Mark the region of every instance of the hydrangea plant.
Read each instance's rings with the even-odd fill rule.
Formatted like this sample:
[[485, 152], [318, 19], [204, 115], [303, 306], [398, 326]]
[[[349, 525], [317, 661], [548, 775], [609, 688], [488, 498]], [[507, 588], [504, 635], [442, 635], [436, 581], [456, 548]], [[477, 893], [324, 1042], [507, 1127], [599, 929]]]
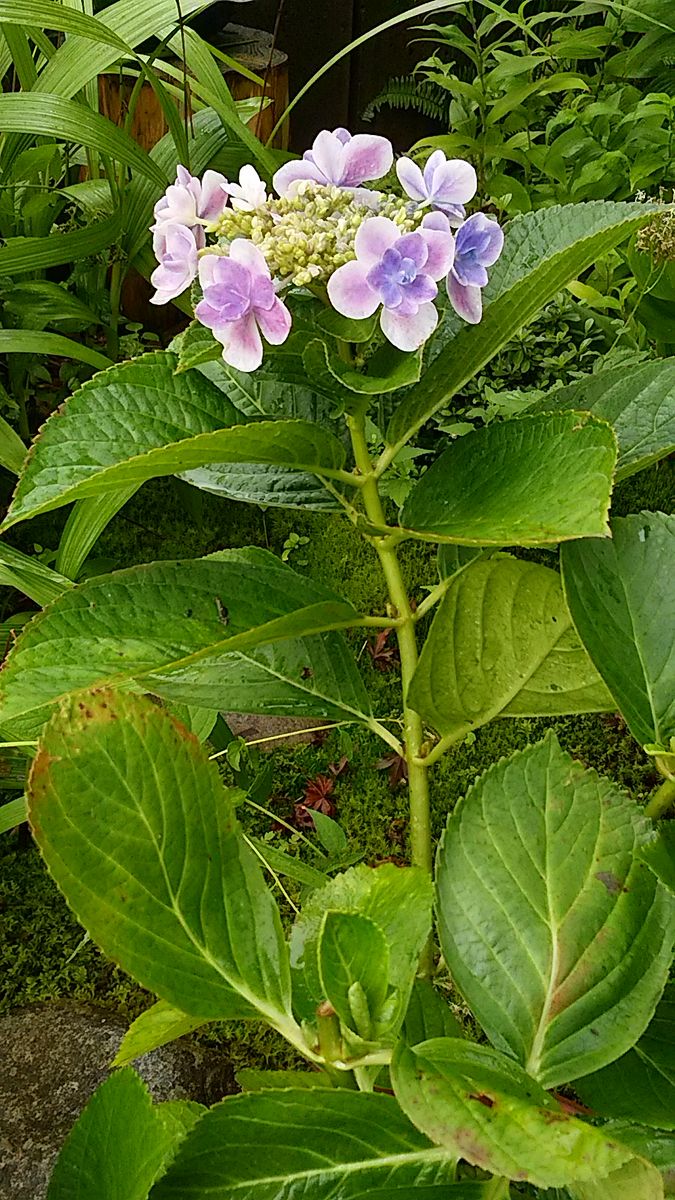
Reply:
[[[383, 502], [382, 480], [418, 431], [567, 282], [651, 218], [653, 205], [591, 204], [527, 214], [502, 229], [484, 212], [465, 213], [476, 192], [472, 167], [435, 153], [424, 166], [404, 157], [394, 166], [389, 142], [340, 130], [320, 134], [308, 154], [263, 179], [250, 163], [233, 183], [211, 172], [200, 181], [182, 169], [155, 208], [156, 302], [192, 289], [195, 319], [169, 348], [94, 375], [45, 425], [25, 463], [4, 528], [74, 501], [55, 571], [23, 571], [23, 587], [47, 606], [19, 635], [0, 677], [0, 721], [6, 737], [38, 742], [28, 790], [30, 824], [49, 868], [93, 939], [159, 999], [124, 1038], [113, 1072], [76, 1126], [53, 1173], [49, 1200], [96, 1194], [98, 1200], [300, 1200], [393, 1200], [418, 1191], [430, 1200], [495, 1200], [560, 1192], [571, 1200], [661, 1200], [672, 1163], [674, 1093], [666, 1045], [675, 1006], [666, 986], [673, 940], [672, 826], [657, 824], [675, 800], [675, 648], [663, 616], [674, 608], [673, 518], [655, 512], [610, 519], [612, 485], [673, 449], [675, 382], [669, 361], [595, 374], [540, 400], [533, 411], [468, 432], [428, 464], [398, 513]], [[251, 839], [238, 818], [251, 797], [224, 785], [205, 741], [219, 710], [301, 715], [363, 726], [405, 763], [410, 797], [410, 866], [349, 866], [315, 846], [306, 862]], [[162, 474], [249, 503], [342, 512], [374, 551], [389, 596], [384, 610], [367, 614], [261, 549], [223, 550], [197, 561], [158, 562], [74, 582], [101, 529], [144, 481]], [[450, 815], [434, 860], [428, 798], [429, 774], [440, 757], [490, 720], [617, 710], [664, 777], [646, 808], [564, 752], [552, 735], [488, 769]], [[139, 1055], [208, 1021], [263, 1020], [286, 1039], [307, 1067], [297, 1072], [244, 1071], [242, 1091], [208, 1111], [182, 1103], [154, 1106], [129, 1064]], [[393, 629], [401, 661], [401, 713], [375, 713], [344, 630]], [[398, 552], [409, 539], [437, 547], [438, 578], [423, 599], [410, 595]], [[435, 985], [440, 946], [443, 968], [484, 1034], [473, 1041]], [[289, 930], [262, 872], [300, 884]], [[373, 402], [390, 413], [381, 454], [369, 451], [365, 420]]]

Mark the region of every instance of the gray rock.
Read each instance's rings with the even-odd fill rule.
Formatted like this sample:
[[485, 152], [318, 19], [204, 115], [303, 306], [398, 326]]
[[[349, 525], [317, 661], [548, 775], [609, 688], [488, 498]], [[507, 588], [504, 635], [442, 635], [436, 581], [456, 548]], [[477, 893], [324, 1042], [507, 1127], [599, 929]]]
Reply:
[[[127, 1026], [123, 1020], [104, 1009], [67, 1002], [31, 1005], [0, 1019], [0, 1200], [43, 1200], [55, 1158], [65, 1138], [96, 1088], [104, 1081]], [[189, 1099], [210, 1105], [235, 1089], [232, 1068], [225, 1056], [185, 1038], [140, 1057], [134, 1064], [156, 1100]]]

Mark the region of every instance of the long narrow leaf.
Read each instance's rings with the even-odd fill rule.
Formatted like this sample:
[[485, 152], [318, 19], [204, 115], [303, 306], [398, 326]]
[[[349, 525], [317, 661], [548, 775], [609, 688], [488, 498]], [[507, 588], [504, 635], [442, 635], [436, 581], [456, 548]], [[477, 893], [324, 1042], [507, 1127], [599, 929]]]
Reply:
[[44, 607], [59, 596], [71, 586], [71, 582], [36, 559], [28, 556], [4, 542], [0, 542], [0, 585], [15, 588], [39, 605]]
[[51, 234], [45, 237], [12, 238], [0, 250], [0, 277], [30, 272], [81, 260], [102, 251], [114, 243], [119, 236], [121, 228], [120, 212], [86, 227], [66, 233]]
[[51, 354], [76, 360], [101, 370], [112, 365], [111, 360], [102, 354], [82, 344], [64, 336], [39, 330], [8, 329], [0, 331], [0, 354], [19, 353], [32, 354]]
[[56, 570], [68, 578], [76, 580], [82, 566], [101, 533], [121, 508], [138, 490], [136, 486], [117, 489], [76, 503], [67, 521], [59, 547], [56, 562]]
[[16, 475], [20, 473], [26, 453], [26, 448], [20, 437], [4, 418], [0, 417], [0, 465]]
[[79, 35], [92, 41], [102, 43], [124, 53], [131, 53], [129, 45], [103, 22], [81, 12], [50, 0], [23, 0], [19, 3], [15, 0], [0, 0], [0, 24], [24, 26], [30, 25], [42, 29], [56, 30], [67, 33]]

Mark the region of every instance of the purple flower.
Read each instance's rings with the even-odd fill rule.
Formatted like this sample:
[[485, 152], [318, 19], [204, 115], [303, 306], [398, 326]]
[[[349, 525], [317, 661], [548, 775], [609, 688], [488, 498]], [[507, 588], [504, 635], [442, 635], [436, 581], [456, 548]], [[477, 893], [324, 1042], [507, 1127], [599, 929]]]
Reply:
[[263, 354], [261, 332], [270, 344], [279, 345], [287, 338], [291, 325], [291, 316], [287, 308], [277, 297], [267, 264], [261, 252], [254, 244], [242, 238], [232, 241], [228, 257], [211, 254], [203, 256], [199, 262], [199, 276], [204, 298], [196, 306], [195, 315], [199, 321], [210, 329], [223, 346], [223, 357], [227, 363], [243, 371], [252, 371], [261, 365]]
[[380, 178], [390, 170], [393, 163], [393, 150], [390, 142], [384, 137], [367, 134], [351, 135], [346, 129], [338, 128], [332, 132], [323, 131], [318, 134], [311, 150], [305, 152], [303, 159], [286, 163], [276, 173], [273, 180], [274, 186], [279, 195], [284, 196], [303, 180], [310, 180], [324, 186], [330, 185], [357, 190], [366, 181]]
[[166, 193], [157, 203], [154, 210], [155, 224], [153, 231], [166, 222], [183, 225], [193, 230], [199, 250], [205, 246], [204, 225], [214, 223], [222, 213], [228, 202], [227, 187], [229, 181], [221, 174], [212, 170], [206, 171], [201, 181], [189, 173], [185, 167], [178, 165], [176, 182], [168, 187]]
[[183, 224], [166, 221], [160, 223], [155, 229], [153, 236], [153, 249], [159, 264], [151, 276], [151, 282], [156, 289], [155, 295], [150, 299], [153, 304], [164, 304], [181, 294], [196, 277], [198, 268], [198, 247], [194, 232]]
[[448, 160], [442, 150], [436, 150], [428, 159], [423, 170], [413, 161], [406, 157], [399, 159], [396, 165], [398, 178], [406, 193], [422, 207], [427, 206], [445, 212], [453, 224], [459, 225], [465, 216], [464, 204], [472, 199], [477, 189], [477, 177], [474, 168], [466, 161], [459, 159]]
[[497, 223], [482, 213], [475, 213], [457, 231], [455, 242], [455, 258], [447, 280], [448, 294], [456, 313], [469, 323], [478, 324], [482, 316], [482, 289], [488, 282], [487, 268], [493, 265], [500, 256], [504, 241], [503, 232]]
[[402, 351], [416, 350], [432, 333], [439, 319], [433, 301], [438, 291], [436, 282], [453, 266], [454, 242], [446, 217], [444, 229], [424, 226], [415, 232], [403, 234], [394, 222], [385, 217], [370, 217], [358, 228], [355, 240], [356, 259], [338, 268], [328, 282], [328, 295], [335, 309], [342, 315], [357, 319], [370, 316], [382, 305], [380, 324], [385, 337]]

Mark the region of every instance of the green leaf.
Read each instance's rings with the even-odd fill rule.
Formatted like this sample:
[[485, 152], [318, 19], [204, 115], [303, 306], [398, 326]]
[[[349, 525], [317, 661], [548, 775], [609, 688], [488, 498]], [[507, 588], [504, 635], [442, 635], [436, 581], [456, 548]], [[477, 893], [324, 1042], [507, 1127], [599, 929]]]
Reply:
[[0, 835], [10, 831], [27, 820], [27, 799], [23, 796], [0, 806]]
[[129, 51], [128, 45], [103, 23], [92, 16], [51, 0], [22, 0], [20, 10], [13, 0], [0, 0], [0, 24], [12, 24], [60, 31], [71, 34], [75, 34], [93, 41], [102, 43], [124, 53]]
[[575, 1184], [568, 1188], [568, 1194], [572, 1200], [663, 1200], [664, 1193], [662, 1180], [657, 1169], [650, 1163], [640, 1158], [633, 1158], [622, 1167], [609, 1174], [605, 1179]]
[[469, 1182], [454, 1184], [454, 1159], [431, 1145], [406, 1119], [393, 1098], [385, 1095], [324, 1089], [318, 1098], [312, 1089], [300, 1089], [251, 1093], [226, 1099], [207, 1113], [184, 1143], [167, 1173], [153, 1190], [152, 1200], [226, 1200], [240, 1193], [250, 1200], [268, 1200], [281, 1195], [304, 1195], [316, 1200], [355, 1200], [376, 1195], [377, 1200], [394, 1200], [414, 1194], [417, 1188], [429, 1200], [477, 1200], [488, 1195], [483, 1184]]
[[[111, 1067], [122, 1067], [131, 1063], [136, 1059], [180, 1037], [193, 1032], [204, 1024], [201, 1018], [190, 1017], [161, 999], [138, 1017], [130, 1026], [124, 1036]], [[233, 996], [233, 1017], [250, 1016], [250, 1008]]]
[[312, 810], [312, 820], [320, 842], [333, 861], [345, 852], [347, 845], [347, 838], [345, 832], [337, 822], [319, 810]]
[[0, 542], [0, 584], [17, 589], [41, 606], [47, 605], [60, 596], [72, 586], [71, 581], [57, 572], [50, 569], [37, 558], [28, 556], [4, 542]]
[[511, 1059], [490, 1048], [460, 1039], [440, 1038], [421, 1043], [413, 1049], [400, 1043], [391, 1067], [395, 1093], [403, 1109], [418, 1128], [447, 1151], [497, 1175], [543, 1187], [562, 1187], [579, 1180], [593, 1180], [604, 1177], [631, 1159], [631, 1150], [606, 1138], [602, 1132], [567, 1114], [562, 1107]]
[[614, 1121], [605, 1127], [611, 1135], [632, 1149], [634, 1153], [653, 1163], [662, 1175], [666, 1197], [675, 1194], [675, 1138], [671, 1133], [655, 1130], [639, 1125], [621, 1121]]
[[[384, 933], [370, 918], [357, 913], [327, 911], [324, 917], [317, 948], [319, 973], [323, 995], [332, 1005], [343, 1024], [365, 1039], [371, 1038], [387, 996], [389, 972], [389, 949]], [[358, 1005], [354, 998], [355, 987], [360, 991]]]
[[47, 1200], [112, 1200], [146, 1200], [149, 1190], [173, 1155], [181, 1139], [181, 1131], [175, 1120], [165, 1120], [161, 1105], [154, 1106], [146, 1086], [132, 1069], [124, 1069], [111, 1075], [95, 1093], [69, 1135], [56, 1163], [47, 1192]]
[[298, 574], [267, 551], [251, 548], [221, 552], [205, 559], [150, 564], [87, 580], [65, 594], [25, 628], [5, 661], [0, 688], [0, 722], [35, 711], [74, 690], [106, 682], [121, 686], [139, 680], [145, 689], [175, 701], [218, 710], [334, 717], [368, 721], [371, 706], [348, 647], [338, 635], [311, 636], [318, 630], [359, 624], [359, 617], [350, 604]]
[[418, 381], [421, 371], [421, 353], [405, 353], [388, 344], [378, 349], [368, 362], [365, 370], [360, 372], [329, 351], [324, 342], [312, 339], [304, 350], [303, 357], [311, 387], [315, 378], [330, 387], [330, 376], [334, 381], [336, 399], [344, 395], [343, 390], [361, 395], [377, 396], [398, 390]]
[[420, 977], [415, 980], [401, 1035], [409, 1046], [414, 1046], [421, 1042], [440, 1037], [460, 1038], [463, 1034], [462, 1028], [459, 1022], [454, 1016], [448, 1004], [429, 981]]
[[144, 986], [187, 1015], [203, 1019], [224, 1019], [250, 1005], [250, 1015], [260, 1012], [276, 1027], [292, 1029], [288, 956], [276, 902], [265, 885], [259, 863], [242, 839], [230, 796], [223, 788], [216, 764], [209, 761], [199, 743], [169, 713], [145, 698], [102, 690], [64, 701], [43, 734], [29, 781], [29, 814], [32, 830], [50, 871], [83, 925], [103, 951]]
[[606, 423], [583, 413], [562, 413], [520, 417], [492, 423], [455, 440], [412, 489], [402, 509], [400, 523], [411, 534], [429, 540], [499, 546], [551, 543], [584, 536], [600, 537], [609, 533], [607, 518], [616, 453], [615, 435]]
[[100, 370], [110, 366], [112, 362], [107, 357], [85, 345], [62, 335], [41, 330], [15, 329], [1, 329], [0, 334], [0, 354], [8, 354], [51, 355], [65, 357], [80, 361]]
[[498, 352], [567, 283], [627, 238], [659, 210], [658, 205], [607, 202], [603, 201], [542, 209], [516, 217], [507, 227], [505, 245], [499, 261], [491, 270], [489, 283], [484, 292], [485, 312], [480, 325], [468, 327], [448, 309], [430, 348], [432, 361], [419, 383], [396, 409], [387, 432], [387, 440], [394, 448], [406, 441]]
[[315, 320], [318, 328], [343, 341], [358, 344], [369, 342], [374, 336], [377, 326], [377, 314], [365, 319], [356, 319], [344, 317], [334, 309], [318, 306]]
[[437, 561], [439, 577], [442, 580], [451, 578], [474, 560], [482, 557], [487, 552], [476, 546], [465, 546], [452, 543], [440, 543], [438, 550]]
[[0, 465], [16, 475], [20, 473], [26, 454], [26, 448], [22, 440], [13, 428], [4, 418], [0, 417]]
[[637, 856], [645, 862], [671, 893], [675, 896], [675, 822], [669, 821], [662, 821], [658, 827], [653, 838], [641, 845]]
[[325, 512], [342, 511], [340, 503], [317, 477], [301, 471], [268, 465], [247, 463], [210, 466], [181, 473], [180, 477], [190, 484], [204, 491], [238, 501], [256, 505]]
[[443, 736], [458, 738], [495, 718], [562, 714], [613, 709], [613, 701], [575, 633], [557, 572], [539, 564], [501, 555], [469, 563], [455, 574], [435, 616], [408, 691], [408, 703]]
[[615, 368], [584, 377], [537, 402], [528, 412], [539, 412], [555, 410], [586, 410], [613, 425], [618, 440], [619, 450], [615, 477], [620, 480], [667, 456], [675, 450], [675, 359], [664, 359], [630, 368]]
[[307, 1071], [261, 1070], [245, 1068], [236, 1072], [236, 1079], [243, 1092], [256, 1092], [274, 1089], [300, 1088], [304, 1089], [329, 1088], [333, 1086], [330, 1078], [325, 1072], [317, 1071]]
[[127, 488], [118, 489], [76, 502], [70, 514], [59, 543], [56, 564], [57, 570], [70, 579], [76, 579], [91, 550], [103, 531], [113, 518], [135, 493], [138, 488], [134, 485]]
[[675, 517], [647, 512], [613, 520], [611, 542], [581, 541], [563, 547], [561, 557], [565, 594], [577, 631], [597, 669], [604, 680], [634, 737], [642, 744], [668, 745], [675, 732], [675, 642], [672, 625], [664, 616], [675, 612]]
[[454, 981], [495, 1047], [515, 1056], [547, 1089], [606, 1065], [627, 1050], [647, 1027], [667, 976], [672, 943], [673, 909], [665, 892], [633, 852], [647, 834], [648, 823], [637, 805], [608, 780], [580, 767], [549, 734], [544, 741], [493, 766], [477, 781], [449, 819], [437, 860], [437, 909], [441, 946]]
[[297, 881], [311, 888], [323, 887], [329, 879], [323, 872], [308, 864], [296, 856], [289, 854], [262, 840], [247, 835], [248, 840], [263, 861], [275, 872]]
[[93, 222], [85, 228], [63, 233], [51, 233], [45, 237], [18, 237], [8, 239], [0, 249], [0, 278], [8, 276], [14, 279], [16, 275], [76, 261], [99, 253], [113, 244], [120, 235], [122, 214], [118, 213], [97, 222]]
[[206, 362], [216, 361], [222, 358], [223, 347], [215, 338], [210, 330], [199, 322], [194, 319], [172, 344], [171, 348], [178, 351], [178, 361], [175, 369], [178, 374], [195, 368]]
[[168, 180], [149, 155], [126, 133], [103, 116], [72, 100], [55, 95], [40, 94], [37, 88], [30, 92], [0, 95], [0, 125], [5, 133], [34, 134], [67, 141], [96, 150], [133, 169], [153, 182], [160, 192], [166, 188]]
[[364, 916], [383, 933], [389, 954], [387, 982], [390, 990], [399, 989], [399, 1003], [391, 1025], [403, 1020], [418, 965], [419, 956], [429, 934], [431, 918], [431, 884], [420, 868], [399, 868], [385, 863], [376, 870], [361, 865], [333, 878], [324, 888], [312, 892], [305, 902], [291, 933], [291, 959], [293, 971], [293, 1006], [304, 1019], [312, 1020], [317, 1005], [325, 998], [318, 958], [324, 915], [327, 911]]
[[636, 1044], [621, 1057], [601, 1070], [576, 1081], [573, 1086], [583, 1100], [603, 1116], [638, 1119], [642, 1125], [669, 1130], [675, 1130], [675, 984], [671, 983], [666, 988], [649, 1025]]
[[115, 489], [136, 486], [154, 476], [178, 473], [215, 462], [269, 463], [336, 476], [345, 461], [344, 447], [331, 433], [305, 421], [258, 421], [243, 426], [242, 416], [223, 392], [198, 371], [175, 375], [176, 355], [156, 352], [113, 367], [86, 383], [43, 427], [18, 486], [5, 526], [60, 506], [72, 500]]

